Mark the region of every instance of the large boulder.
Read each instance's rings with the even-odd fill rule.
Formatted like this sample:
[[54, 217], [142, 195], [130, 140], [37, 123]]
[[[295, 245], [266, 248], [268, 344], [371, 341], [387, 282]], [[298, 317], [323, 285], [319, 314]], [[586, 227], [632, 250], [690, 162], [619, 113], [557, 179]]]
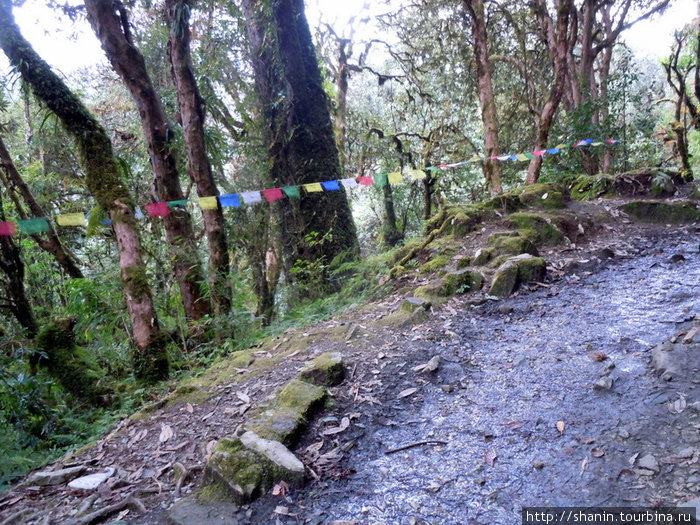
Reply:
[[507, 297], [517, 290], [520, 285], [532, 281], [541, 281], [544, 277], [546, 273], [546, 263], [544, 259], [527, 254], [523, 254], [510, 258], [499, 267], [494, 275], [489, 292], [492, 295], [500, 297]]

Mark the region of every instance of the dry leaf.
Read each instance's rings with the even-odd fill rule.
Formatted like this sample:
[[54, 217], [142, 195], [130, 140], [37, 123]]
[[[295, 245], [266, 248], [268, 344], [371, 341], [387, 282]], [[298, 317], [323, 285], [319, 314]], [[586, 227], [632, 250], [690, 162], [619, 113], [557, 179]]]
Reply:
[[324, 441], [322, 440], [318, 442], [311, 445], [310, 445], [305, 449], [306, 453], [312, 454], [316, 454], [317, 453], [322, 449], [324, 445]]
[[580, 438], [579, 441], [582, 444], [591, 444], [595, 442], [595, 438], [591, 437], [587, 437], [583, 438]]
[[669, 402], [668, 407], [669, 411], [674, 414], [679, 414], [684, 411], [687, 407], [687, 403], [685, 397], [679, 395], [679, 399], [672, 402]]
[[418, 391], [418, 388], [414, 387], [410, 388], [409, 388], [402, 391], [398, 394], [397, 398], [400, 399], [407, 397], [413, 394]]
[[212, 440], [207, 443], [205, 450], [206, 459], [207, 461], [213, 452], [218, 442], [217, 440]]
[[347, 429], [350, 425], [350, 419], [347, 417], [343, 417], [339, 426], [330, 428], [322, 432], [323, 435], [332, 435], [340, 433]]
[[596, 447], [591, 450], [591, 455], [594, 457], [599, 458], [605, 455], [605, 451], [598, 447]]
[[148, 430], [147, 429], [143, 429], [135, 435], [128, 443], [127, 447], [130, 448], [137, 442], [141, 440], [148, 434]]
[[239, 392], [236, 392], [236, 396], [242, 401], [245, 403], [249, 404], [251, 403], [251, 399], [250, 398], [247, 394]]
[[185, 408], [188, 413], [192, 414], [194, 409], [193, 410], [193, 405], [190, 403], [186, 403]]
[[560, 434], [560, 435], [563, 434], [565, 427], [565, 422], [563, 421], [559, 421], [556, 423], [556, 427]]
[[290, 515], [288, 507], [282, 506], [276, 506], [276, 509], [275, 507], [274, 511], [276, 514], [285, 515]]
[[583, 475], [587, 467], [588, 463], [588, 457], [585, 457], [582, 462], [581, 464], [580, 471], [580, 475]]
[[170, 439], [174, 434], [173, 428], [165, 424], [161, 424], [161, 432], [159, 436], [159, 441], [160, 443], [164, 443]]
[[287, 496], [286, 495], [289, 491], [289, 487], [287, 483], [283, 481], [280, 481], [280, 482], [274, 485], [272, 491], [272, 495], [275, 496], [281, 495], [283, 497]]
[[493, 449], [487, 449], [484, 453], [484, 463], [489, 466], [493, 466], [495, 461], [498, 456], [498, 453]]

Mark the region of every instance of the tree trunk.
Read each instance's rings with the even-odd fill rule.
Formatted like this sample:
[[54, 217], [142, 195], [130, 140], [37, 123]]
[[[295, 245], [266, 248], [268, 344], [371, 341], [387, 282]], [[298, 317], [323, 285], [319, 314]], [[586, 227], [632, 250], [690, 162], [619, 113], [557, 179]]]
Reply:
[[[84, 0], [88, 18], [113, 68], [119, 75], [129, 90], [138, 109], [155, 178], [153, 198], [158, 201], [184, 200], [175, 158], [171, 152], [173, 132], [158, 95], [151, 82], [143, 56], [132, 42], [128, 19], [123, 6], [111, 0]], [[190, 214], [186, 209], [179, 208], [163, 218], [166, 237], [171, 247], [171, 257], [176, 281], [179, 286], [186, 316], [191, 320], [197, 320], [211, 312], [210, 304], [200, 288], [203, 280]]]
[[476, 65], [482, 121], [484, 130], [484, 154], [483, 171], [490, 193], [494, 194], [502, 192], [500, 177], [500, 171], [498, 163], [493, 157], [499, 154], [498, 131], [498, 121], [491, 75], [491, 66], [488, 53], [488, 39], [486, 23], [486, 18], [483, 0], [463, 0], [463, 4], [472, 21], [472, 31], [473, 43]]
[[[203, 197], [219, 195], [205, 147], [204, 122], [205, 118], [202, 99], [200, 95], [191, 64], [189, 14], [191, 7], [189, 0], [166, 0], [166, 7], [169, 29], [168, 49], [172, 68], [172, 73], [176, 88], [184, 135], [185, 145], [189, 163], [189, 174], [196, 186], [199, 195]], [[231, 306], [231, 288], [229, 283], [230, 263], [223, 212], [219, 204], [215, 210], [203, 209], [202, 214], [209, 250], [209, 284], [214, 307], [218, 314], [227, 314]]]
[[68, 132], [77, 142], [86, 174], [87, 186], [101, 207], [109, 213], [116, 236], [121, 277], [132, 326], [132, 334], [136, 347], [132, 355], [135, 377], [149, 381], [168, 377], [168, 360], [141, 254], [141, 247], [133, 212], [134, 204], [130, 194], [122, 183], [110, 140], [102, 127], [64, 83], [36, 53], [20, 32], [13, 18], [10, 0], [0, 0], [0, 43], [11, 64], [31, 87], [36, 97], [58, 116]]
[[[338, 179], [342, 177], [328, 104], [303, 7], [303, 0], [286, 0], [259, 2], [252, 0], [245, 0], [241, 3], [248, 27], [248, 38], [255, 77], [256, 90], [260, 100], [270, 166], [270, 174], [274, 184], [281, 186], [294, 185]], [[353, 257], [358, 253], [357, 234], [345, 190], [300, 195], [301, 199], [285, 199], [281, 201], [281, 222], [286, 274], [296, 262], [319, 264], [325, 268], [319, 277], [327, 289], [337, 289], [327, 270], [327, 265], [338, 256]], [[312, 233], [323, 242], [308, 242], [308, 235]], [[303, 285], [303, 278], [297, 281]]]
[[[547, 99], [539, 115], [535, 151], [546, 150], [550, 130], [557, 110], [563, 95], [566, 79], [566, 60], [568, 49], [568, 37], [569, 17], [572, 6], [571, 0], [559, 0], [557, 18], [555, 29], [555, 48], [552, 54], [554, 58], [554, 80]], [[542, 156], [538, 155], [530, 162], [526, 179], [526, 184], [535, 184], [538, 180], [543, 160]], [[546, 4], [542, 2], [535, 7], [541, 12], [546, 12]]]
[[[5, 174], [8, 190], [18, 193], [29, 209], [33, 217], [46, 218], [46, 214], [34, 197], [29, 187], [23, 179], [15, 166], [2, 138], [0, 136], [0, 163]], [[35, 242], [45, 251], [51, 254], [57, 262], [71, 278], [82, 278], [83, 274], [79, 267], [77, 257], [64, 247], [51, 224], [47, 219], [49, 228], [45, 236], [38, 234], [31, 235]], [[23, 210], [17, 209], [21, 217], [26, 218]]]
[[390, 184], [387, 183], [382, 189], [385, 214], [384, 223], [382, 230], [383, 243], [386, 248], [391, 248], [397, 245], [402, 238], [402, 236], [398, 229], [393, 197], [393, 191]]

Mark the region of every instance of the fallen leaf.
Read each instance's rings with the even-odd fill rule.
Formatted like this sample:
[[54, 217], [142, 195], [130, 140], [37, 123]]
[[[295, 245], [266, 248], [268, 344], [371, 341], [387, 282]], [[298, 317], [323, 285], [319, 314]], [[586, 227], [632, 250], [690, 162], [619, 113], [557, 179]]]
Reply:
[[362, 413], [356, 412], [348, 414], [348, 416], [350, 419], [351, 420], [360, 418], [362, 415]]
[[288, 507], [282, 506], [276, 506], [276, 509], [275, 507], [274, 511], [276, 514], [285, 515], [289, 516], [290, 515]]
[[498, 457], [498, 453], [493, 449], [487, 449], [484, 453], [484, 463], [489, 466], [494, 466], [494, 463], [497, 457]]
[[272, 495], [275, 496], [281, 495], [282, 497], [286, 497], [286, 495], [289, 491], [289, 487], [287, 483], [283, 481], [280, 481], [280, 482], [274, 485], [272, 491]]
[[609, 357], [603, 352], [599, 351], [596, 351], [592, 352], [591, 357], [594, 361], [599, 362], [601, 362], [607, 359]]
[[605, 451], [598, 447], [596, 447], [591, 450], [591, 455], [594, 457], [599, 458], [605, 455]]
[[201, 418], [203, 422], [204, 421], [205, 421], [211, 417], [215, 414], [215, 411], [212, 411]]
[[310, 445], [305, 449], [306, 453], [312, 454], [316, 454], [317, 453], [323, 448], [324, 442], [323, 440], [322, 440]]
[[350, 420], [348, 417], [344, 417], [341, 421], [340, 426], [330, 428], [322, 432], [323, 435], [332, 435], [340, 433], [347, 429], [350, 425]]
[[587, 437], [583, 438], [580, 438], [579, 441], [582, 444], [591, 444], [595, 442], [595, 438], [591, 437]]
[[139, 432], [128, 442], [127, 447], [130, 448], [137, 442], [141, 440], [148, 434], [148, 430], [147, 429], [143, 429]]
[[218, 442], [217, 440], [212, 440], [207, 443], [207, 444], [205, 448], [205, 453], [207, 461], [212, 454]]
[[168, 441], [174, 434], [173, 428], [165, 424], [161, 424], [161, 432], [159, 436], [159, 441], [160, 443], [164, 443]]
[[581, 464], [580, 471], [580, 475], [583, 475], [587, 467], [588, 463], [588, 457], [585, 457], [582, 462]]
[[519, 428], [523, 426], [524, 423], [519, 421], [513, 421], [511, 422], [505, 423], [504, 426], [510, 429], [514, 430]]
[[668, 408], [671, 413], [675, 414], [679, 414], [685, 410], [687, 406], [687, 403], [685, 397], [679, 395], [679, 399], [669, 403]]
[[251, 399], [250, 398], [247, 394], [239, 392], [236, 392], [236, 396], [242, 401], [249, 404], [251, 403]]
[[418, 391], [418, 388], [414, 387], [410, 388], [409, 388], [402, 391], [398, 394], [397, 398], [400, 399], [407, 397], [413, 394]]
[[561, 435], [563, 434], [565, 427], [565, 422], [563, 421], [559, 421], [556, 423], [556, 427], [560, 434]]
[[186, 403], [185, 408], [188, 413], [192, 414], [194, 410], [193, 407], [194, 406], [190, 403]]

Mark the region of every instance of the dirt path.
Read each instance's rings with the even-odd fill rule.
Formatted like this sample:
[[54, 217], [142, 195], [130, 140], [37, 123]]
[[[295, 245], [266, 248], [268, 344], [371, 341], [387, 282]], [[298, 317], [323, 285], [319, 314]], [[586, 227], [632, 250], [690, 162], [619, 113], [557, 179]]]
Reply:
[[[358, 367], [356, 384], [346, 392], [338, 392], [337, 421], [348, 415], [352, 426], [340, 435], [324, 435], [324, 422], [317, 423], [308, 436], [306, 459], [354, 447], [336, 472], [336, 479], [320, 481], [283, 499], [263, 500], [252, 507], [251, 523], [355, 523], [506, 524], [519, 523], [522, 506], [629, 506], [676, 505], [700, 496], [700, 404], [697, 367], [688, 362], [685, 376], [667, 383], [652, 373], [649, 365], [651, 348], [692, 325], [700, 300], [700, 257], [697, 230], [690, 234], [629, 238], [613, 248], [619, 255], [598, 271], [569, 274], [555, 285], [505, 301], [472, 305], [456, 299], [435, 317], [406, 336], [389, 336], [377, 358]], [[438, 354], [443, 362], [436, 374], [426, 374], [411, 370]], [[386, 451], [425, 440], [437, 440], [446, 444], [427, 444], [386, 455]], [[275, 505], [282, 505], [291, 515], [274, 514]]]

